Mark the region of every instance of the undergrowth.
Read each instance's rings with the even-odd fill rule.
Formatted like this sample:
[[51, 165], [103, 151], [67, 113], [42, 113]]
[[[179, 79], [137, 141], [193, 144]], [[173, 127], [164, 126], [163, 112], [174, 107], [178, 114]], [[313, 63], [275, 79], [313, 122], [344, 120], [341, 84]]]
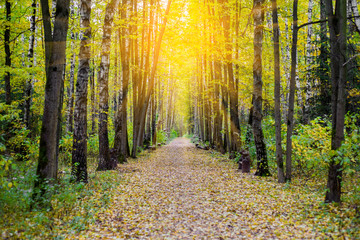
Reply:
[[[50, 199], [51, 205], [51, 209], [39, 211], [29, 211], [28, 205], [31, 192], [31, 189], [16, 191], [20, 189], [13, 188], [4, 195], [3, 190], [1, 193], [1, 202], [5, 203], [0, 214], [0, 228], [3, 229], [2, 238], [48, 239], [50, 238], [59, 239], [66, 238], [67, 235], [73, 235], [81, 231], [86, 229], [87, 226], [95, 221], [97, 213], [104, 210], [108, 205], [117, 185], [121, 184], [121, 174], [115, 170], [114, 171], [94, 172], [89, 174], [89, 180], [88, 184], [78, 183], [76, 184], [70, 183], [70, 173], [64, 172], [59, 181], [53, 186], [54, 192]], [[14, 198], [23, 191], [26, 193], [22, 199]], [[33, 176], [33, 168], [27, 173]], [[11, 198], [14, 202], [11, 206]]]

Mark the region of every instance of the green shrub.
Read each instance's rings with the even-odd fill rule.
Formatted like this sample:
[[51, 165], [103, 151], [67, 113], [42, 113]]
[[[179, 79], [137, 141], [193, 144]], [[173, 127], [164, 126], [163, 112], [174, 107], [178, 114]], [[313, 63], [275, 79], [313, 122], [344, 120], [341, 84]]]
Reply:
[[73, 135], [70, 133], [62, 137], [59, 142], [59, 163], [65, 165], [63, 166], [71, 167], [72, 152], [73, 140]]
[[178, 137], [178, 132], [174, 129], [172, 129], [170, 133], [170, 140], [171, 140]]
[[157, 142], [160, 143], [166, 143], [168, 139], [167, 136], [166, 132], [162, 130], [158, 130], [156, 134], [157, 134]]
[[99, 138], [97, 134], [91, 136], [90, 137], [89, 135], [87, 143], [88, 155], [94, 157], [94, 156], [98, 156], [99, 152]]

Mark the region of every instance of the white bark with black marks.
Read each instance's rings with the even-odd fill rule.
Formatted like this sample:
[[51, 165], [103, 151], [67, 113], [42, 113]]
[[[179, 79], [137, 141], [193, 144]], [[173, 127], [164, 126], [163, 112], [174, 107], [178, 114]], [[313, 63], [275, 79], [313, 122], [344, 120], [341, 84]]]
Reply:
[[82, 30], [79, 55], [79, 63], [76, 87], [75, 97], [74, 120], [73, 146], [72, 157], [72, 171], [71, 173], [74, 180], [78, 182], [87, 182], [87, 104], [88, 82], [90, 68], [91, 46], [91, 29], [90, 25], [91, 7], [91, 0], [80, 0], [80, 26]]
[[118, 0], [112, 0], [106, 6], [104, 23], [103, 28], [103, 35], [101, 49], [101, 58], [100, 69], [98, 74], [99, 94], [99, 161], [97, 169], [98, 171], [115, 169], [116, 163], [113, 162], [110, 157], [109, 145], [108, 130], [108, 122], [109, 100], [108, 80], [109, 76], [110, 58], [111, 39], [112, 25], [115, 11], [117, 7]]
[[[312, 66], [311, 65], [312, 61], [311, 54], [313, 50], [311, 42], [312, 32], [313, 34], [312, 28], [312, 24], [307, 25], [307, 30], [306, 51], [306, 56], [305, 54], [306, 62], [306, 77], [305, 96], [305, 100], [303, 116], [303, 122], [306, 124], [310, 123], [309, 122], [309, 116], [310, 106], [309, 102], [311, 95], [311, 70]], [[307, 15], [308, 19], [308, 23], [312, 21], [313, 5], [313, 0], [309, 0], [308, 11]]]

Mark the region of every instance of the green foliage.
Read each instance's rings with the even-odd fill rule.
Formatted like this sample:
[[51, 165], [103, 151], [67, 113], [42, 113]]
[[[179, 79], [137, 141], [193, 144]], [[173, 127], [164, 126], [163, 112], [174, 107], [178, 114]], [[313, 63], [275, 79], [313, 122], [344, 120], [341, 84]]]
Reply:
[[88, 153], [89, 156], [94, 156], [92, 157], [98, 156], [99, 152], [98, 145], [99, 147], [99, 138], [97, 134], [96, 134], [88, 137], [87, 145]]
[[157, 134], [157, 142], [160, 143], [166, 143], [168, 140], [166, 132], [162, 130], [158, 130], [156, 134]]
[[73, 138], [72, 134], [67, 134], [61, 138], [59, 144], [59, 163], [63, 163], [65, 166], [69, 166], [70, 168], [71, 164], [72, 154]]
[[331, 123], [328, 121], [320, 119], [322, 118], [317, 118], [312, 120], [309, 125], [304, 125], [300, 124], [296, 126], [295, 133], [292, 138], [293, 142], [293, 157], [294, 167], [297, 172], [306, 175], [304, 176], [323, 177], [327, 172], [327, 163], [329, 159], [329, 155], [331, 148], [331, 139], [330, 135], [331, 131]]
[[[21, 110], [19, 110], [18, 102], [13, 102], [13, 105], [7, 105], [3, 103], [0, 103], [0, 187], [1, 191], [9, 190], [18, 186], [18, 174], [24, 165], [29, 166], [31, 163], [27, 161], [35, 158], [37, 150], [35, 146], [36, 143], [32, 141], [28, 138], [29, 130], [26, 129], [21, 118]], [[7, 193], [1, 197], [7, 198], [8, 197]]]
[[174, 129], [173, 128], [170, 132], [170, 139], [168, 140], [171, 140], [178, 137], [178, 132]]
[[[345, 140], [340, 148], [335, 151], [331, 150], [331, 121], [318, 117], [311, 121], [309, 125], [299, 124], [295, 125], [294, 133], [292, 137], [293, 151], [292, 159], [293, 163], [293, 172], [294, 176], [303, 186], [308, 185], [322, 192], [324, 189], [326, 177], [328, 173], [328, 164], [331, 159], [343, 164], [343, 190], [344, 188], [343, 200], [352, 203], [358, 207], [360, 204], [360, 188], [356, 187], [360, 185], [359, 175], [360, 169], [360, 164], [359, 160], [360, 152], [360, 140], [359, 129], [357, 125], [360, 120], [360, 114], [352, 114], [348, 113], [345, 119]], [[276, 177], [276, 171], [277, 167], [276, 163], [275, 126], [275, 122], [271, 115], [263, 118], [262, 124], [266, 143], [270, 170]], [[251, 159], [256, 160], [256, 148], [252, 139], [246, 146], [249, 150]], [[286, 125], [282, 123], [282, 139], [283, 157], [285, 162], [286, 136]], [[245, 142], [246, 133], [250, 128], [242, 128], [242, 141]], [[237, 154], [235, 161], [240, 157]]]
[[0, 175], [1, 179], [3, 183], [0, 187], [0, 219], [3, 214], [10, 212], [14, 212], [18, 211], [20, 212], [24, 211], [28, 209], [31, 195], [31, 191], [33, 183], [35, 179], [35, 166], [31, 161], [22, 162], [12, 163], [8, 170], [0, 173], [6, 173], [6, 175]]
[[61, 239], [70, 234], [75, 234], [85, 229], [86, 227], [95, 222], [98, 213], [108, 207], [113, 196], [115, 187], [122, 182], [121, 175], [116, 171], [107, 171], [89, 174], [89, 184], [79, 183], [71, 183], [70, 171], [63, 171], [61, 178], [55, 183], [45, 187], [52, 192], [52, 196], [46, 196], [51, 208], [45, 210], [30, 212], [28, 210], [31, 194], [31, 190], [33, 179], [35, 168], [31, 168], [25, 176], [26, 176], [18, 187], [7, 191], [1, 191], [0, 198], [1, 205], [0, 218], [0, 228], [3, 230], [2, 237], [14, 237], [22, 239], [31, 239], [35, 238], [48, 239]]

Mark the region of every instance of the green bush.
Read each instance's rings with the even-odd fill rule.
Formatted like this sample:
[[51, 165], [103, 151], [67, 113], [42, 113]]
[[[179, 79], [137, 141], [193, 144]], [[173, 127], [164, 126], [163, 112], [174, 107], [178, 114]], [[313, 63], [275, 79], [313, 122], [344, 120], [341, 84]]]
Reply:
[[88, 137], [87, 146], [88, 151], [88, 155], [91, 157], [98, 156], [99, 152], [99, 138], [97, 134], [96, 134]]
[[172, 129], [170, 133], [170, 140], [171, 140], [178, 137], [178, 132], [174, 129]]
[[162, 130], [158, 130], [156, 134], [157, 134], [157, 142], [160, 143], [166, 143], [168, 139], [167, 136], [166, 132]]
[[62, 137], [59, 142], [59, 163], [65, 165], [63, 166], [71, 167], [72, 152], [73, 140], [73, 135], [70, 133]]

